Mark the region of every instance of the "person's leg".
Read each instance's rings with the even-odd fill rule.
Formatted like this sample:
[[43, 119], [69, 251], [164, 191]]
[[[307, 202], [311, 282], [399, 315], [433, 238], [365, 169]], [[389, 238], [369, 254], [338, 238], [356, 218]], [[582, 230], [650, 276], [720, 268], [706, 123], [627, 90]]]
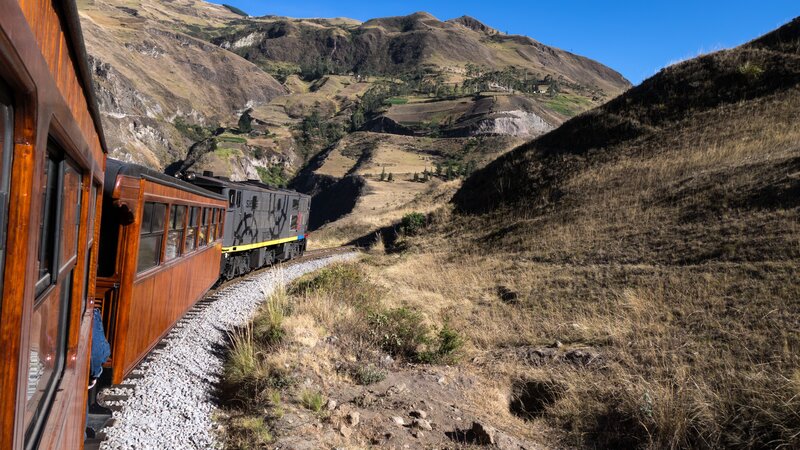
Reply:
[[92, 342], [90, 368], [90, 377], [94, 379], [98, 378], [102, 372], [102, 364], [107, 360], [110, 355], [110, 345], [105, 336], [102, 322], [102, 318], [99, 310], [95, 309], [93, 314], [92, 335]]

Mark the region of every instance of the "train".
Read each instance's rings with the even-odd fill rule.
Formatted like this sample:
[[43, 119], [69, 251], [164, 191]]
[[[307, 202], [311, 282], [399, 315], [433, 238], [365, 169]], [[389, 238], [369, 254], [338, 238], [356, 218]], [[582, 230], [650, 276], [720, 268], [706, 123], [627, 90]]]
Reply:
[[296, 192], [273, 188], [255, 181], [234, 182], [207, 172], [203, 175], [188, 173], [178, 179], [138, 165], [107, 159], [94, 307], [101, 310], [105, 333], [111, 347], [111, 358], [104, 364], [111, 383], [118, 384], [186, 312], [219, 280], [229, 280], [274, 263], [301, 256], [305, 250], [310, 197]]
[[0, 274], [0, 449], [83, 448], [89, 395], [89, 362], [95, 311], [99, 314], [110, 345], [110, 356], [103, 365], [109, 383], [120, 383], [182, 315], [219, 282], [276, 262], [300, 256], [306, 248], [310, 198], [303, 194], [269, 187], [256, 181], [235, 182], [209, 174], [186, 173], [181, 179], [109, 158], [75, 1], [0, 0]]

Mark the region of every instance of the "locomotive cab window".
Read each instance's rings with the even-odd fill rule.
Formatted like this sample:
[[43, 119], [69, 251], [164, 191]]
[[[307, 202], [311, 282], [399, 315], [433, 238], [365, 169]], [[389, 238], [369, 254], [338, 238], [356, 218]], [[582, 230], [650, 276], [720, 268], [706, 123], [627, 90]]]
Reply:
[[137, 274], [160, 264], [162, 243], [164, 233], [166, 210], [166, 204], [160, 203], [146, 202], [143, 209], [141, 226], [137, 268]]
[[296, 198], [292, 200], [292, 208], [295, 210], [299, 209], [300, 200]]
[[180, 205], [174, 205], [170, 208], [169, 223], [169, 228], [165, 251], [165, 261], [168, 261], [178, 257], [182, 254], [182, 248], [187, 207]]

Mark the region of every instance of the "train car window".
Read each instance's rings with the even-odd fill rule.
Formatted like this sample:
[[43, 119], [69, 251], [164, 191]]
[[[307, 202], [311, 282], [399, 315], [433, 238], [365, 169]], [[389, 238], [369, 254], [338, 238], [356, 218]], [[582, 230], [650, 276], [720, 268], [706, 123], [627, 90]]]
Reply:
[[13, 104], [10, 97], [7, 93], [7, 88], [0, 81], [0, 200], [0, 296], [2, 295], [3, 279], [7, 234], [8, 198], [10, 189], [11, 167], [13, 151], [13, 138], [14, 116]]
[[206, 245], [208, 241], [207, 237], [208, 235], [208, 220], [210, 219], [209, 210], [207, 207], [202, 209], [200, 225], [198, 235], [198, 248]]
[[70, 262], [77, 256], [78, 240], [78, 232], [80, 224], [81, 207], [82, 199], [82, 177], [79, 171], [69, 162], [64, 162], [62, 176], [63, 180], [61, 190], [63, 209], [60, 227], [60, 259], [59, 270]]
[[239, 207], [241, 207], [242, 196], [242, 192], [240, 191], [238, 191], [237, 194], [236, 206]]
[[48, 145], [48, 149], [45, 159], [45, 164], [42, 199], [42, 210], [39, 235], [39, 246], [37, 254], [37, 267], [38, 277], [34, 293], [38, 297], [48, 287], [54, 283], [54, 258], [56, 249], [55, 242], [57, 226], [58, 198], [60, 179], [60, 163], [58, 159], [59, 151], [52, 143]]
[[295, 198], [292, 203], [292, 208], [295, 210], [299, 209], [299, 205], [300, 203], [299, 199]]
[[[82, 176], [78, 168], [65, 158], [63, 150], [52, 141], [48, 143], [45, 159], [41, 222], [38, 241], [36, 297], [29, 327], [29, 359], [25, 400], [25, 439], [30, 443], [40, 429], [56, 391], [66, 360], [69, 313], [72, 298], [74, 269], [76, 265], [77, 241], [81, 204], [81, 190]], [[68, 274], [53, 289], [48, 289], [56, 284], [59, 272]]]
[[235, 206], [236, 192], [235, 190], [229, 190], [228, 195], [229, 193], [229, 207], [231, 207]]
[[211, 224], [209, 230], [209, 242], [215, 241], [217, 236], [216, 232], [218, 220], [218, 209], [214, 208], [210, 210], [211, 214]]
[[143, 209], [141, 226], [140, 231], [140, 238], [137, 265], [137, 273], [140, 273], [150, 268], [157, 266], [160, 262], [163, 237], [164, 233], [166, 213], [166, 204], [160, 203], [146, 202]]
[[293, 230], [297, 230], [298, 221], [298, 217], [297, 215], [293, 215], [291, 216], [290, 229]]
[[25, 410], [26, 442], [36, 437], [43, 423], [49, 405], [52, 401], [66, 360], [66, 338], [68, 331], [68, 313], [72, 289], [73, 271], [70, 271], [59, 291], [51, 291], [35, 306], [28, 331], [30, 335], [28, 372], [25, 399]]
[[224, 217], [225, 212], [223, 209], [219, 209], [218, 212], [218, 223], [216, 229], [216, 239], [218, 239], [222, 238], [223, 229]]
[[199, 210], [201, 208], [195, 207], [191, 207], [189, 218], [189, 222], [185, 238], [185, 250], [187, 253], [193, 251], [196, 247], [196, 240]]
[[183, 240], [187, 207], [180, 205], [173, 205], [170, 210], [169, 228], [165, 252], [165, 261], [171, 260], [181, 255], [181, 249], [183, 245], [184, 239]]

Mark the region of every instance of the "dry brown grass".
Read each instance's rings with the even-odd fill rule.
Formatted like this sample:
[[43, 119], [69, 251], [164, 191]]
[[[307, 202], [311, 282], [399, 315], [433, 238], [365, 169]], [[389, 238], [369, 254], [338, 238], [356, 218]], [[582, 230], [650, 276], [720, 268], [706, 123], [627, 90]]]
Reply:
[[[445, 321], [465, 335], [470, 344], [461, 369], [483, 375], [487, 388], [473, 394], [489, 408], [507, 408], [500, 416], [509, 430], [527, 423], [507, 412], [515, 383], [554, 386], [556, 400], [530, 421], [552, 427], [563, 445], [596, 448], [794, 448], [800, 446], [800, 200], [800, 107], [800, 90], [796, 87], [758, 98], [701, 109], [605, 148], [574, 154], [531, 154], [507, 159], [519, 166], [497, 171], [495, 183], [538, 185], [540, 193], [485, 214], [469, 216], [440, 211], [428, 234], [405, 239], [408, 252], [374, 259], [369, 271], [387, 288], [387, 301], [412, 305], [433, 321]], [[559, 357], [577, 348], [600, 356], [596, 363], [585, 365], [530, 357], [533, 350], [545, 349], [558, 340], [563, 346], [552, 351]], [[514, 301], [504, 301], [499, 291], [516, 293]]]

